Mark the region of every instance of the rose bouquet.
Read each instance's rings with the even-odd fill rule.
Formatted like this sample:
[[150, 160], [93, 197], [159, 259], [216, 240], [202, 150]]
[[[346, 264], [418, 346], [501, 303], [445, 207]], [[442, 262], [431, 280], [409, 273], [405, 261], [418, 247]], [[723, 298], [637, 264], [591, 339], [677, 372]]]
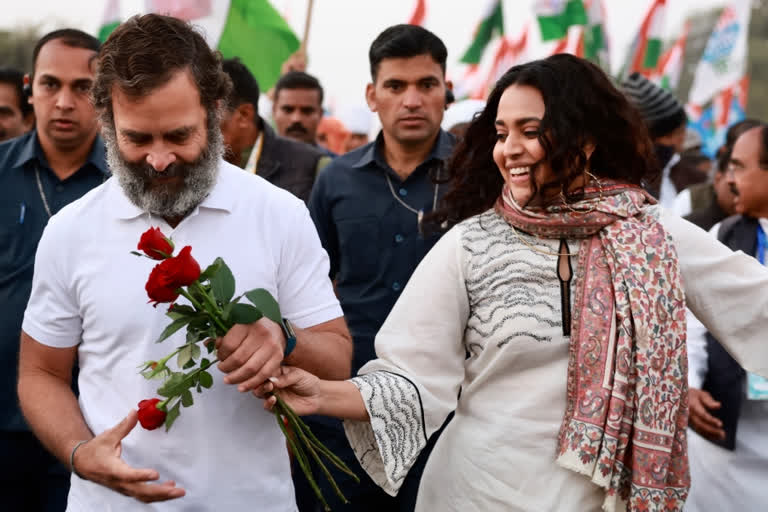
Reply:
[[[167, 432], [181, 413], [181, 407], [190, 407], [194, 403], [192, 388], [199, 393], [213, 385], [213, 377], [207, 370], [217, 362], [215, 339], [224, 336], [234, 324], [249, 324], [265, 317], [279, 324], [283, 320], [278, 304], [267, 290], [255, 289], [235, 297], [235, 278], [223, 259], [218, 258], [203, 271], [191, 254], [191, 246], [185, 246], [174, 257], [174, 243], [157, 228], [151, 228], [141, 236], [135, 255], [161, 261], [152, 269], [145, 287], [150, 300], [156, 306], [161, 303], [171, 303], [166, 315], [172, 320], [156, 341], [162, 342], [181, 329], [186, 327], [186, 342], [161, 359], [142, 363], [140, 373], [147, 379], [163, 379], [156, 392], [163, 397], [143, 400], [139, 403], [139, 421], [144, 428], [152, 430], [164, 424]], [[348, 503], [322, 460], [322, 456], [358, 482], [357, 477], [343, 462], [318, 440], [297, 414], [276, 394], [277, 403], [273, 411], [292, 452], [325, 510], [330, 510], [312, 474], [310, 466], [310, 457], [319, 467], [343, 502]], [[190, 304], [176, 304], [179, 296], [184, 297]], [[251, 304], [239, 302], [244, 296]], [[175, 357], [176, 369], [172, 368], [171, 360]]]

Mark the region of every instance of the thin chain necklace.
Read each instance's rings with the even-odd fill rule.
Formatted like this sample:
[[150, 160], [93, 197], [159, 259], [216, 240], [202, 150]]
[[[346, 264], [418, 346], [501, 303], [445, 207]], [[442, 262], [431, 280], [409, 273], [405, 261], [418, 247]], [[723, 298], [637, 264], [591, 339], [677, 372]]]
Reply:
[[[417, 220], [419, 233], [422, 233], [422, 222], [424, 214], [423, 209], [417, 210], [412, 207], [399, 198], [396, 193], [389, 174], [385, 171], [385, 177], [392, 196], [398, 202], [408, 210], [417, 215]], [[432, 212], [436, 208], [438, 196], [439, 184], [433, 184], [434, 193], [433, 197]]]
[[47, 198], [44, 192], [40, 177], [39, 166], [35, 165], [35, 175], [38, 189], [39, 193], [41, 199], [45, 210], [49, 219], [51, 218], [52, 214]]
[[509, 224], [513, 232], [518, 239], [529, 248], [534, 251], [541, 254], [552, 256], [575, 256], [577, 255], [572, 253], [566, 252], [554, 252], [538, 248], [533, 245], [522, 237], [515, 228], [512, 224]]

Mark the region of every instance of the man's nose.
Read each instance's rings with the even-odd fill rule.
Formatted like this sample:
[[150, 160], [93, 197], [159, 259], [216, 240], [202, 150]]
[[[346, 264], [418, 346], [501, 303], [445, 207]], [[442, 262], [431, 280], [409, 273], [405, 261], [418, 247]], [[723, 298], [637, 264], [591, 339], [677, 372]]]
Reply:
[[176, 156], [171, 151], [158, 150], [154, 150], [147, 155], [146, 160], [157, 172], [164, 172], [170, 164], [171, 164], [176, 160]]

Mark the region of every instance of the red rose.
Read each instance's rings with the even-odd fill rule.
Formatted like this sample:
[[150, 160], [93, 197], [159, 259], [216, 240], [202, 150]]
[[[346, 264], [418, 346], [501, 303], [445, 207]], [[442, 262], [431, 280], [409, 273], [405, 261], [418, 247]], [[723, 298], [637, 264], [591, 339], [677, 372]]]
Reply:
[[142, 234], [137, 248], [151, 258], [158, 260], [163, 260], [171, 257], [174, 249], [173, 243], [169, 238], [165, 237], [159, 228], [151, 228]]
[[144, 429], [151, 430], [155, 429], [163, 425], [166, 417], [166, 412], [157, 408], [157, 405], [161, 400], [157, 398], [141, 400], [138, 405], [138, 419]]
[[150, 300], [155, 302], [155, 306], [159, 303], [166, 303], [175, 301], [178, 296], [178, 288], [189, 285], [199, 278], [201, 271], [200, 266], [191, 255], [191, 246], [185, 246], [176, 257], [166, 259], [154, 267], [145, 286]]

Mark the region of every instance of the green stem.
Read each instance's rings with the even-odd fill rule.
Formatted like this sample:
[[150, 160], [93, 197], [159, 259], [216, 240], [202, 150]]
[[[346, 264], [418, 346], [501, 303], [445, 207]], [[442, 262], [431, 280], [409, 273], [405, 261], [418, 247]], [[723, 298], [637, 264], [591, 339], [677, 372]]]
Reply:
[[322, 443], [314, 434], [306, 423], [280, 398], [278, 394], [273, 393], [277, 400], [277, 404], [292, 423], [296, 423], [305, 433], [314, 446], [320, 450], [336, 467], [350, 476], [359, 484], [359, 477], [337, 456]]
[[329, 511], [331, 510], [323, 496], [321, 491], [312, 474], [308, 459], [302, 448], [297, 443], [288, 431], [284, 424], [281, 416], [279, 412], [275, 411], [276, 420], [288, 443], [298, 463], [309, 483], [319, 501], [323, 504], [324, 510]]
[[347, 504], [349, 502], [341, 491], [332, 475], [320, 458], [320, 457], [300, 425], [295, 422], [295, 418], [288, 415], [289, 421], [293, 426], [294, 431], [297, 435], [298, 439], [302, 442], [321, 470], [337, 495], [341, 499], [343, 504]]
[[179, 293], [190, 301], [191, 304], [199, 311], [203, 311], [207, 313], [209, 317], [221, 331], [222, 335], [226, 333], [229, 329], [225, 326], [221, 320], [221, 313], [217, 305], [213, 303], [208, 295], [202, 288], [198, 281], [189, 286], [196, 286], [206, 300], [204, 301], [214, 308], [212, 312], [207, 309], [188, 292], [182, 288], [179, 289]]

